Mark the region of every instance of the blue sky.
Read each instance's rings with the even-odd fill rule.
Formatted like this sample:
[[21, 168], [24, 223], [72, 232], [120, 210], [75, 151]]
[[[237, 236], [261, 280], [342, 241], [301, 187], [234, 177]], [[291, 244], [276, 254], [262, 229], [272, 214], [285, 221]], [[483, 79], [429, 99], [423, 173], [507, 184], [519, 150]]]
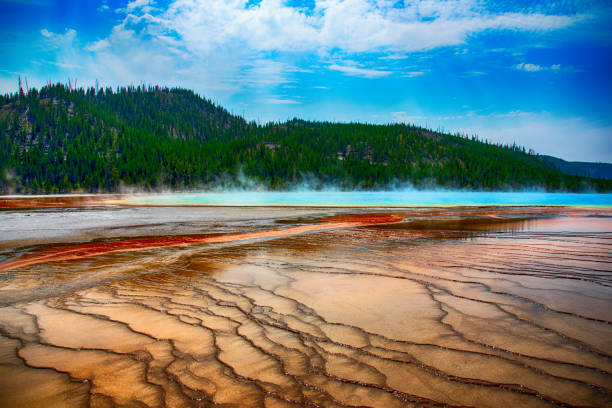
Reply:
[[570, 160], [612, 161], [612, 4], [608, 1], [530, 1], [426, 0], [416, 2], [381, 0], [0, 0], [0, 91], [15, 92], [18, 74], [27, 78], [30, 86], [76, 78], [79, 85], [113, 86], [146, 83], [190, 88], [237, 113], [261, 122], [297, 118], [378, 123], [405, 122], [472, 134], [491, 140], [518, 144]]

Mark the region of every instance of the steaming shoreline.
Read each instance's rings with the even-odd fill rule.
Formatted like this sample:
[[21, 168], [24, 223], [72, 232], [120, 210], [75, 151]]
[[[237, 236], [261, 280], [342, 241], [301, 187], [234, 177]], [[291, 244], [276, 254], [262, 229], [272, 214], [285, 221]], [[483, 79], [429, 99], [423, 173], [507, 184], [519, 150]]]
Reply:
[[45, 195], [10, 195], [0, 196], [0, 208], [60, 208], [105, 206], [114, 207], [265, 207], [288, 208], [359, 208], [376, 209], [431, 207], [448, 208], [453, 207], [522, 206], [593, 208], [612, 208], [612, 194], [563, 193], [464, 192], [438, 191], [389, 191], [387, 192], [251, 192], [128, 194], [67, 194]]

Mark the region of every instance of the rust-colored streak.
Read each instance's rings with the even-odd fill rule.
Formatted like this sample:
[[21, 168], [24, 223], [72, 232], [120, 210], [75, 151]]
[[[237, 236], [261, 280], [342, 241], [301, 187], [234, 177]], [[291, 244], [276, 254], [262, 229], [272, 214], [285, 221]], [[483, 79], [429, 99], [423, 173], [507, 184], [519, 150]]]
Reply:
[[62, 196], [32, 197], [13, 197], [0, 199], [0, 208], [22, 209], [31, 208], [75, 208], [80, 207], [103, 206], [112, 204], [117, 200], [121, 200], [122, 195], [112, 195], [84, 195]]
[[50, 247], [21, 257], [15, 260], [0, 264], [0, 270], [10, 270], [16, 268], [50, 262], [75, 260], [83, 258], [92, 257], [112, 253], [125, 252], [213, 243], [220, 243], [263, 238], [274, 238], [324, 230], [401, 222], [403, 218], [390, 214], [364, 214], [344, 217], [336, 221], [290, 228], [286, 229], [237, 234], [197, 235], [187, 235], [158, 237], [136, 238], [110, 242], [98, 242]]

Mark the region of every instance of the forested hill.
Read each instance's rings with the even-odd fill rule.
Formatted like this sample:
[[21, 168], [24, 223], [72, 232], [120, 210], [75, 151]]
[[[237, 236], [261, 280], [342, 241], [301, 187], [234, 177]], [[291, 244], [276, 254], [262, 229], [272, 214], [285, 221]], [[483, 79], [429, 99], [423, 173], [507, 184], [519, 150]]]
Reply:
[[131, 87], [116, 89], [75, 89], [59, 84], [0, 97], [0, 191], [20, 193], [88, 192], [119, 191], [125, 186], [147, 190], [172, 189], [252, 187], [272, 189], [290, 189], [306, 181], [313, 189], [331, 186], [343, 189], [382, 189], [405, 185], [426, 188], [435, 186], [477, 190], [539, 189], [581, 191], [611, 191], [612, 181], [567, 175], [535, 154], [517, 146], [492, 145], [475, 139], [445, 134], [403, 124], [375, 125], [352, 123], [309, 122], [295, 119], [287, 122], [262, 125], [250, 123], [188, 90], [153, 87]]
[[566, 174], [597, 178], [612, 179], [612, 163], [590, 162], [585, 162], [573, 161], [575, 162], [566, 161], [557, 157], [541, 155], [540, 158], [546, 162], [551, 164], [562, 172]]

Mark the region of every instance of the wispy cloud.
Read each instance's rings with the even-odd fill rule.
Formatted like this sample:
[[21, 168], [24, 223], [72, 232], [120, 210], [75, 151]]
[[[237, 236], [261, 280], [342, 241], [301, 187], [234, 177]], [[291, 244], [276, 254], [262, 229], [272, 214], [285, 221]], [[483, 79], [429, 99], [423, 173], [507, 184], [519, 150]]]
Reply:
[[406, 55], [390, 54], [392, 55], [387, 55], [379, 57], [380, 60], [403, 60], [409, 58], [409, 57], [410, 56]]
[[547, 71], [560, 72], [579, 72], [575, 68], [567, 66], [563, 66], [560, 64], [553, 64], [549, 66], [546, 66], [528, 63], [523, 62], [515, 65], [512, 67], [520, 71], [533, 72]]
[[287, 98], [279, 97], [273, 97], [269, 98], [265, 98], [261, 99], [261, 101], [268, 104], [279, 105], [287, 105], [300, 104], [301, 102], [296, 100]]
[[348, 75], [366, 78], [378, 78], [387, 76], [393, 73], [392, 71], [384, 70], [380, 70], [364, 68], [360, 68], [355, 66], [345, 66], [333, 64], [328, 67], [331, 70], [342, 72]]
[[62, 68], [72, 70], [77, 69], [81, 69], [84, 67], [83, 66], [75, 64], [67, 63], [58, 61], [54, 61], [44, 60], [40, 60], [32, 61], [33, 64], [47, 64], [56, 66]]
[[409, 78], [412, 78], [421, 76], [425, 74], [427, 72], [423, 71], [410, 71], [402, 74], [402, 76]]
[[103, 50], [109, 47], [110, 45], [109, 41], [107, 39], [103, 39], [94, 42], [90, 44], [85, 47], [85, 50], [94, 52], [98, 52]]
[[191, 49], [204, 50], [232, 43], [240, 43], [254, 51], [283, 51], [296, 52], [338, 49], [348, 53], [394, 51], [388, 58], [400, 58], [401, 53], [465, 43], [469, 36], [489, 30], [510, 30], [549, 31], [569, 26], [587, 17], [582, 15], [562, 15], [522, 12], [510, 12], [498, 13], [487, 11], [478, 0], [458, 0], [451, 6], [445, 0], [433, 0], [411, 3], [399, 8], [389, 1], [347, 0], [317, 0], [313, 9], [293, 7], [281, 1], [265, 1], [246, 7], [243, 1], [212, 0], [204, 1], [175, 0], [164, 10], [155, 9], [151, 0], [133, 0], [127, 4], [125, 11], [181, 38], [185, 46]]
[[[401, 66], [406, 58], [422, 59], [433, 48], [465, 44], [475, 34], [497, 30], [544, 32], [570, 26], [585, 18], [581, 15], [560, 15], [528, 12], [498, 12], [485, 9], [479, 0], [457, 0], [451, 5], [445, 0], [430, 0], [397, 6], [392, 2], [384, 0], [315, 0], [311, 7], [293, 7], [287, 1], [269, 0], [247, 5], [244, 0], [172, 0], [165, 2], [150, 0], [132, 0], [116, 11], [121, 19], [106, 36], [98, 36], [96, 41], [82, 42], [73, 28], [59, 34], [44, 28], [41, 33], [47, 44], [56, 50], [58, 65], [84, 67], [82, 72], [64, 73], [103, 79], [111, 83], [143, 81], [190, 86], [209, 92], [234, 92], [252, 87], [274, 87], [295, 83], [297, 77], [316, 73], [323, 68], [355, 77], [373, 79], [395, 75], [412, 78], [424, 75], [428, 71], [420, 66]], [[99, 10], [104, 11], [110, 3], [102, 0]]]
[[426, 116], [420, 115], [410, 114], [404, 111], [398, 111], [396, 112], [391, 112], [391, 116], [393, 121], [398, 123], [402, 123], [413, 124], [428, 120]]
[[77, 33], [74, 29], [66, 29], [64, 34], [55, 33], [50, 31], [46, 29], [43, 29], [40, 31], [42, 35], [46, 40], [49, 45], [60, 48], [64, 46], [69, 45], [75, 40]]
[[259, 58], [248, 62], [244, 61], [238, 63], [244, 64], [241, 70], [241, 74], [237, 77], [235, 82], [244, 85], [259, 87], [267, 87], [281, 85], [285, 88], [294, 88], [295, 86], [290, 84], [295, 82], [292, 75], [297, 72], [302, 73], [308, 73], [312, 71], [300, 68], [288, 63], [284, 62], [261, 58]]
[[520, 64], [514, 65], [515, 69], [523, 71], [532, 72], [536, 72], [541, 71], [546, 69], [546, 68], [536, 64], [526, 63], [518, 63]]
[[154, 10], [153, 4], [156, 3], [152, 0], [132, 0], [127, 3], [125, 10], [128, 12], [132, 12], [138, 10], [140, 10], [145, 13], [148, 13]]

